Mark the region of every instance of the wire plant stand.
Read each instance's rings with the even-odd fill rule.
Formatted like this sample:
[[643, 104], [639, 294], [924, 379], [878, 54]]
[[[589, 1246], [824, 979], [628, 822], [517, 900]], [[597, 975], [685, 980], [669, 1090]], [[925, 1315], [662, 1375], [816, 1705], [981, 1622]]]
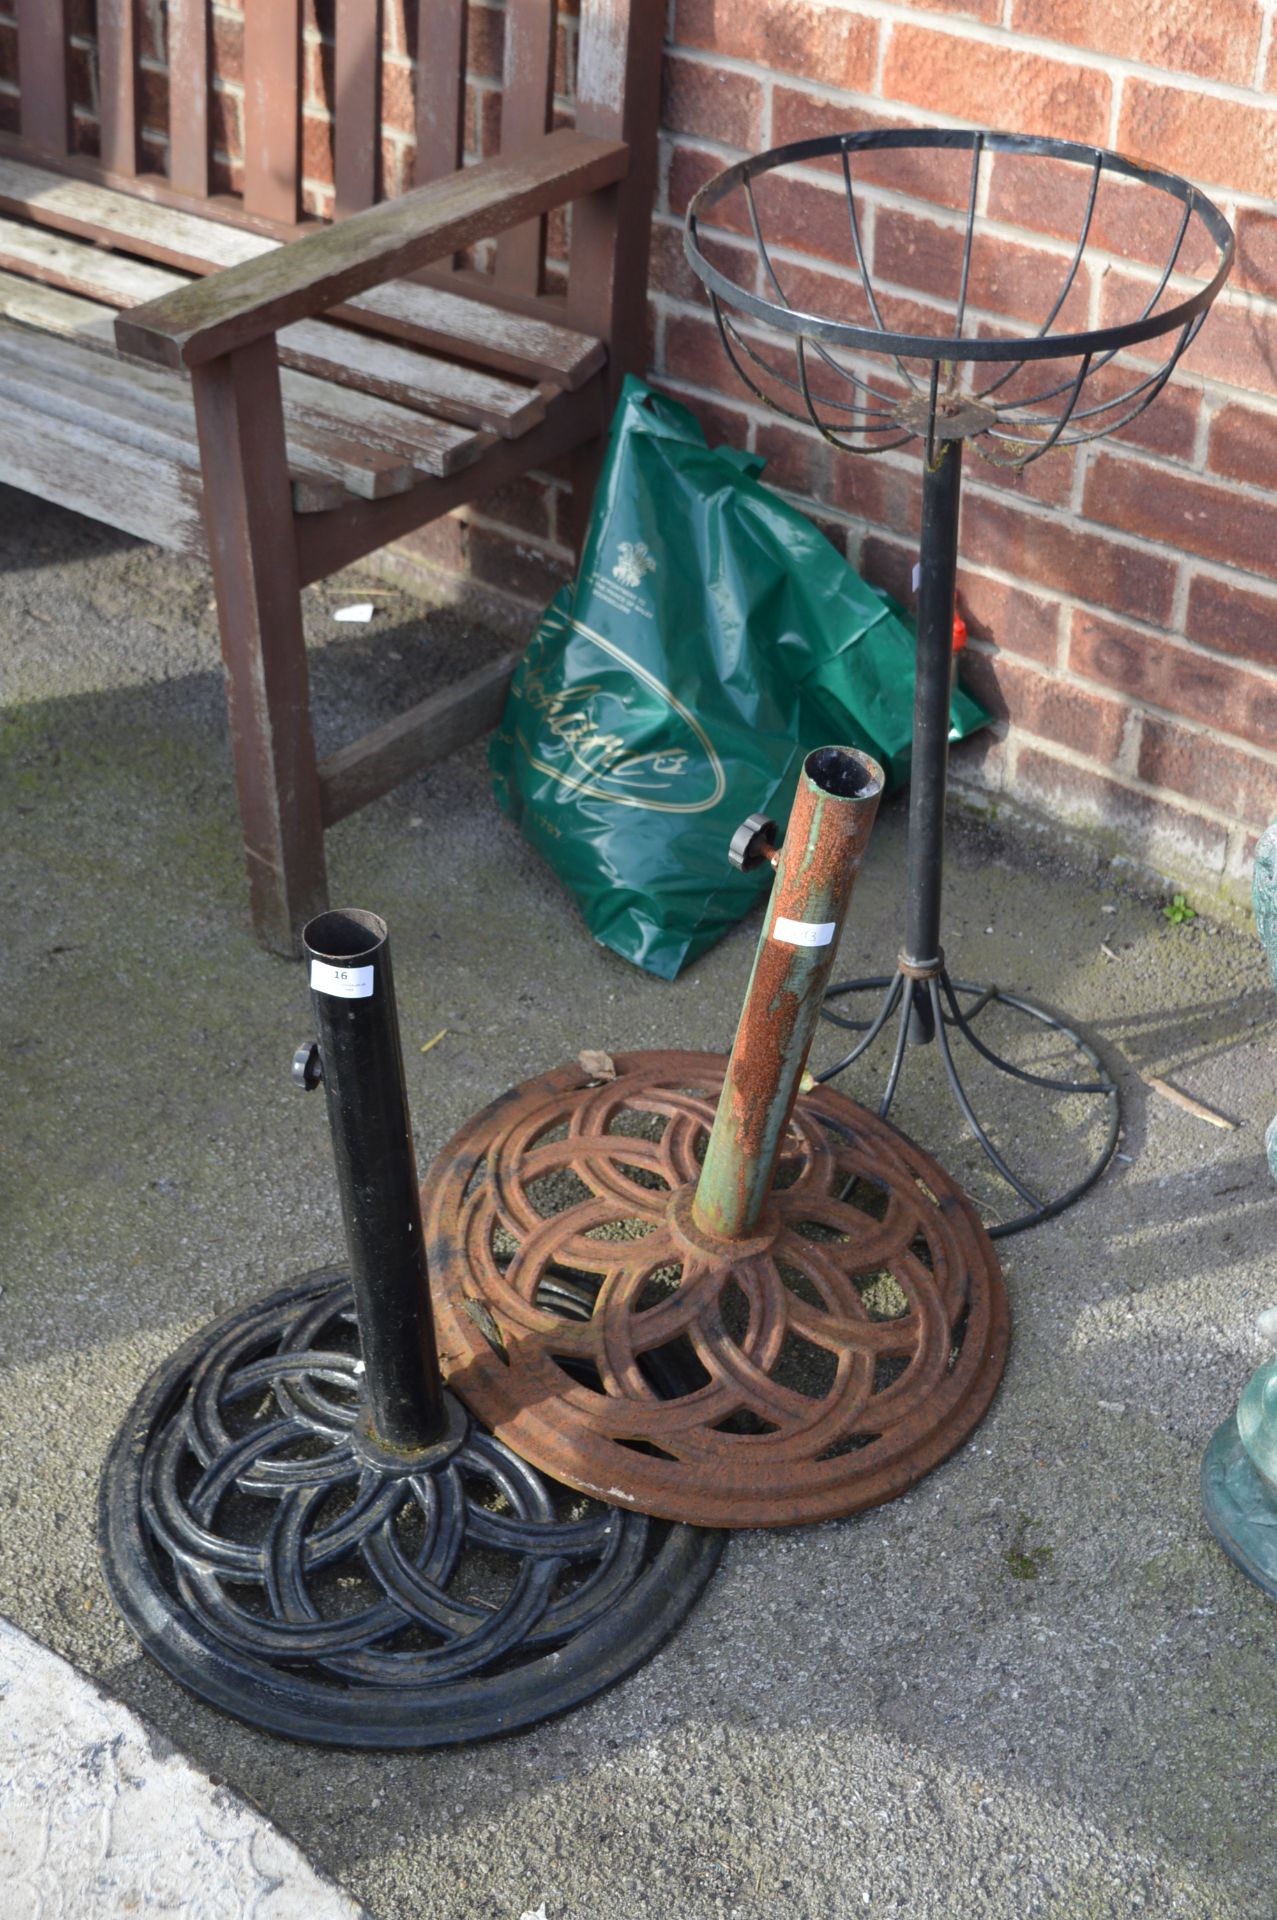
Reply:
[[[878, 1111], [889, 1113], [912, 1047], [937, 1045], [949, 1090], [985, 1157], [1022, 1211], [988, 1226], [996, 1237], [1035, 1225], [1069, 1207], [1100, 1175], [1118, 1144], [1119, 1090], [1094, 1049], [1054, 1013], [999, 986], [952, 979], [941, 942], [941, 903], [962, 457], [965, 441], [993, 465], [1022, 470], [1055, 449], [1077, 446], [1123, 430], [1157, 400], [1232, 269], [1234, 242], [1230, 225], [1210, 199], [1181, 177], [1089, 145], [1010, 133], [943, 128], [849, 133], [792, 143], [736, 163], [704, 184], [689, 206], [684, 244], [690, 264], [707, 288], [722, 344], [745, 386], [764, 407], [813, 428], [836, 450], [867, 456], [918, 444], [923, 472], [905, 942], [893, 973], [834, 984], [827, 995], [826, 1017], [858, 1037], [846, 1055], [815, 1077], [832, 1080], [894, 1029], [894, 1047]], [[1048, 1096], [1078, 1096], [1095, 1103], [1089, 1162], [1080, 1176], [1052, 1194], [1012, 1164], [975, 1108], [958, 1063], [959, 1042], [996, 1072]], [[880, 231], [910, 205], [941, 239], [947, 293], [907, 294], [872, 264]], [[975, 1021], [990, 1006], [1026, 1021], [1080, 1055], [1081, 1078], [1019, 1066], [977, 1032]], [[1008, 256], [1008, 228], [1021, 226], [1026, 203], [1060, 245], [1037, 250], [1019, 288], [998, 281]], [[811, 265], [792, 260], [788, 235], [808, 254], [804, 221], [820, 209], [817, 248], [821, 299], [836, 297], [842, 312], [804, 310]], [[1135, 240], [1138, 266], [1113, 296], [1092, 286], [1095, 270], [1124, 257], [1125, 239]], [[876, 992], [879, 1003], [868, 1019], [854, 1019], [828, 1002]], [[917, 181], [941, 178], [940, 205], [919, 206]], [[1107, 317], [1122, 295], [1134, 310]], [[832, 175], [843, 191], [819, 192]]]

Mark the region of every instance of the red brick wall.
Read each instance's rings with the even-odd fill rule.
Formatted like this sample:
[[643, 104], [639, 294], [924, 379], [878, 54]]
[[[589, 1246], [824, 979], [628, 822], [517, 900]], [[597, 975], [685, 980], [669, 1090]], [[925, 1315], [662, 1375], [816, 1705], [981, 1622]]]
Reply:
[[[1019, 478], [967, 456], [959, 600], [972, 634], [964, 672], [1000, 718], [997, 730], [954, 754], [954, 786], [974, 802], [1040, 811], [1206, 895], [1244, 891], [1254, 835], [1277, 810], [1277, 32], [1268, 0], [670, 0], [661, 170], [652, 259], [650, 375], [698, 409], [712, 433], [767, 453], [773, 482], [795, 496], [869, 578], [906, 591], [917, 537], [920, 482], [915, 448], [856, 460], [750, 403], [725, 359], [682, 251], [682, 217], [694, 187], [740, 154], [815, 132], [889, 125], [983, 124], [1092, 141], [1161, 163], [1204, 186], [1236, 224], [1240, 254], [1232, 282], [1167, 389], [1121, 437], [1046, 457]], [[423, 532], [399, 554], [457, 590], [497, 589], [525, 619], [568, 570], [562, 483], [528, 483]], [[925, 207], [884, 193], [873, 223], [875, 266], [899, 303], [922, 310], [961, 228], [952, 196], [933, 182]], [[1050, 209], [1021, 204], [1008, 183], [993, 203], [1000, 245], [985, 274], [1008, 310], [1035, 299], [1069, 249]], [[821, 223], [837, 181], [817, 173], [794, 205], [786, 245], [791, 271], [814, 303], [847, 294], [847, 246]], [[389, 191], [408, 179], [416, 0], [385, 0], [384, 171]], [[315, 212], [329, 208], [332, 0], [310, 0], [307, 17], [306, 197]], [[498, 139], [501, 0], [473, 0], [467, 143], [475, 155]], [[1108, 232], [1077, 296], [1084, 323], [1117, 312], [1143, 276], [1140, 232]], [[237, 185], [240, 150], [240, 0], [215, 0], [222, 183]], [[141, 0], [153, 155], [163, 164], [164, 88], [161, 0]], [[85, 148], [95, 141], [91, 0], [76, 0], [77, 126]], [[0, 122], [12, 124], [15, 80], [11, 0], [0, 0]], [[576, 0], [564, 0], [558, 78], [560, 112], [571, 115]]]
[[[1277, 46], [1270, 9], [1258, 0], [1145, 0], [913, 0], [913, 5], [823, 0], [675, 0], [667, 71], [664, 187], [654, 253], [655, 375], [734, 440], [770, 454], [772, 477], [811, 509], [867, 577], [907, 591], [916, 542], [921, 487], [915, 448], [857, 460], [745, 403], [678, 252], [681, 222], [692, 190], [740, 153], [821, 132], [886, 125], [982, 124], [1096, 142], [1169, 167], [1207, 189], [1237, 226], [1240, 258], [1231, 285], [1165, 391], [1122, 437], [1046, 456], [1018, 479], [967, 454], [959, 600], [973, 634], [964, 673], [1001, 719], [996, 736], [954, 753], [954, 785], [975, 801], [1037, 809], [1205, 894], [1244, 892], [1255, 834], [1277, 811]], [[899, 230], [912, 216], [878, 213], [876, 265], [901, 292], [925, 295], [938, 253]], [[1033, 264], [1054, 249], [1047, 210], [1020, 208], [1008, 194], [999, 209], [1011, 281], [1031, 287]], [[1121, 240], [1110, 242], [1081, 297], [1094, 321], [1114, 311], [1125, 278]], [[796, 263], [821, 229], [810, 217], [788, 237]], [[836, 298], [838, 270], [822, 259], [815, 297]], [[960, 218], [942, 213], [934, 223], [956, 245]]]

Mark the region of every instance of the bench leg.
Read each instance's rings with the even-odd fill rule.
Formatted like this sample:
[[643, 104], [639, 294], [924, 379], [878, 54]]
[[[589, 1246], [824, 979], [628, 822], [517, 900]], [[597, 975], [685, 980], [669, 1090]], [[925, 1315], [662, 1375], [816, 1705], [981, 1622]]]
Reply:
[[270, 336], [192, 371], [203, 474], [205, 519], [218, 608], [231, 734], [255, 928], [261, 944], [284, 955], [298, 954], [300, 927], [327, 904], [320, 793], [312, 731], [291, 495], [274, 340]]
[[596, 488], [608, 446], [608, 436], [600, 435], [573, 450], [568, 463], [571, 493], [569, 513], [569, 534], [576, 569], [579, 575]]

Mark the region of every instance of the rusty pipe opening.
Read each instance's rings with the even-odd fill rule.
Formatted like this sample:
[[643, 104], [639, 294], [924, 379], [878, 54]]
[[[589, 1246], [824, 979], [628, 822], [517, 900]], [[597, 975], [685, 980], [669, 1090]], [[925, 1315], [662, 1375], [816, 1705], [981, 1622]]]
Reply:
[[868, 755], [853, 749], [836, 746], [825, 746], [810, 753], [804, 763], [804, 773], [813, 784], [829, 795], [842, 798], [868, 799], [881, 795], [884, 778], [882, 770]]

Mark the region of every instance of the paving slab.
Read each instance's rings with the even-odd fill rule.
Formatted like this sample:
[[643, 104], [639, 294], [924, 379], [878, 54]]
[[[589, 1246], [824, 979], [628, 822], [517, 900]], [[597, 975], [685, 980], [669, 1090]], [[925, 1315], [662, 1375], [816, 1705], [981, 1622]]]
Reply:
[[205, 1776], [71, 1665], [0, 1620], [0, 1878], [4, 1911], [18, 1920], [104, 1920], [104, 1916], [138, 1915], [170, 1920], [361, 1920], [361, 1908], [313, 1871], [298, 1849], [229, 1789]]
[[[147, 1373], [207, 1320], [337, 1256], [341, 1235], [323, 1107], [291, 1090], [287, 1065], [309, 1022], [302, 970], [257, 949], [247, 924], [213, 616], [202, 571], [19, 495], [0, 495], [0, 755], [5, 1234], [0, 1301], [0, 1611], [139, 1715], [152, 1736], [251, 1801], [375, 1920], [633, 1920], [634, 1916], [1010, 1920], [1152, 1915], [1198, 1920], [1272, 1920], [1277, 1910], [1277, 1612], [1216, 1550], [1198, 1509], [1201, 1449], [1264, 1353], [1253, 1322], [1276, 1297], [1273, 1194], [1261, 1138], [1277, 1102], [1276, 1005], [1259, 945], [1245, 929], [1171, 923], [1131, 884], [1065, 863], [1048, 833], [953, 822], [945, 937], [957, 973], [1034, 995], [1076, 1019], [1120, 1078], [1124, 1159], [1069, 1213], [1002, 1245], [1013, 1312], [1012, 1357], [994, 1409], [969, 1445], [902, 1500], [848, 1522], [734, 1537], [702, 1605], [648, 1668], [581, 1711], [529, 1734], [453, 1753], [366, 1757], [284, 1744], [203, 1709], [142, 1657], [106, 1599], [94, 1545], [96, 1478], [108, 1443]], [[334, 902], [376, 909], [390, 922], [419, 1155], [427, 1161], [461, 1122], [510, 1084], [592, 1047], [723, 1047], [730, 1041], [757, 930], [748, 922], [671, 986], [644, 976], [592, 943], [557, 884], [494, 808], [478, 746], [340, 825], [328, 839]], [[332, 607], [373, 594], [348, 577], [306, 594], [322, 747], [384, 717], [502, 640], [388, 592], [368, 629], [334, 624]], [[847, 975], [887, 970], [900, 943], [905, 815], [895, 800], [883, 809], [839, 958]], [[918, 1057], [909, 1067], [897, 1117], [962, 1178], [977, 1178], [960, 1126]], [[1014, 1120], [1025, 1151], [1047, 1167], [1075, 1150], [1073, 1121], [1059, 1108]], [[1240, 1123], [1220, 1132], [1162, 1099], [1145, 1078], [1161, 1076]]]

